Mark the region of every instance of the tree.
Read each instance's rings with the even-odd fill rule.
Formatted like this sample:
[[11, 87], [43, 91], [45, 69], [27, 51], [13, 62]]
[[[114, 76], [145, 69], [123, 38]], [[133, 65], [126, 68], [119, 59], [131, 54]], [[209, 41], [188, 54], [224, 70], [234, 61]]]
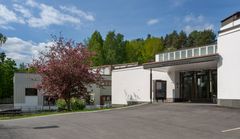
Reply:
[[125, 62], [125, 53], [126, 41], [124, 41], [124, 37], [123, 35], [119, 33], [116, 35], [114, 31], [110, 31], [106, 36], [105, 40], [103, 44], [103, 49], [104, 57], [105, 59], [104, 64], [117, 64]]
[[94, 55], [92, 59], [94, 67], [95, 66], [103, 65], [104, 64], [104, 60], [103, 45], [103, 40], [101, 35], [100, 32], [96, 31], [91, 35], [91, 36], [87, 43], [88, 47], [88, 49], [92, 52], [94, 52]]
[[14, 73], [16, 70], [16, 65], [15, 61], [9, 58], [6, 58], [6, 57], [5, 53], [1, 53], [0, 56], [1, 59], [0, 64], [0, 98], [9, 98], [13, 96], [13, 79]]
[[73, 97], [82, 98], [86, 98], [89, 94], [86, 87], [87, 85], [95, 83], [100, 85], [102, 79], [100, 75], [99, 70], [91, 70], [92, 62], [91, 64], [92, 53], [88, 51], [86, 47], [85, 47], [80, 43], [76, 43], [70, 40], [68, 41], [64, 40], [61, 36], [61, 38], [55, 39], [53, 45], [49, 46], [49, 51], [42, 53], [37, 60], [36, 58], [33, 62], [32, 67], [36, 68], [36, 72], [42, 76], [42, 82], [38, 85], [39, 89], [43, 89], [45, 95], [53, 96], [64, 99], [67, 105], [68, 110], [72, 109], [71, 108], [70, 103], [70, 99]]
[[164, 50], [164, 49], [163, 43], [160, 38], [152, 37], [149, 38], [149, 37], [145, 40], [143, 50], [142, 48], [143, 52], [142, 50], [143, 60], [144, 62], [148, 62], [154, 60], [155, 54], [156, 54]]
[[0, 35], [0, 48], [2, 45], [3, 44], [6, 42], [7, 38], [8, 37], [4, 36], [1, 32]]
[[211, 30], [198, 31], [194, 30], [196, 31], [191, 32], [188, 37], [187, 44], [188, 47], [193, 47], [206, 45], [214, 43], [216, 41], [216, 37], [215, 33]]
[[178, 35], [177, 31], [174, 30], [172, 33], [166, 35], [165, 38], [164, 44], [166, 48], [179, 48], [178, 39]]
[[126, 43], [126, 49], [125, 47], [126, 55], [126, 61], [129, 62], [134, 62], [143, 63], [144, 61], [142, 53], [143, 52], [144, 44], [144, 40], [142, 39], [138, 39], [134, 40], [128, 41]]
[[181, 31], [178, 35], [178, 44], [177, 49], [186, 47], [187, 40], [187, 36], [185, 32], [183, 31]]

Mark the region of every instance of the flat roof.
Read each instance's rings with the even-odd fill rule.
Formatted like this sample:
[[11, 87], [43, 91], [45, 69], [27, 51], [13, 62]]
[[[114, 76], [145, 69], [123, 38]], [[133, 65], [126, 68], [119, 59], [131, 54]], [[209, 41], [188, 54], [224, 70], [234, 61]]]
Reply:
[[189, 58], [177, 60], [166, 61], [160, 62], [155, 62], [147, 63], [143, 64], [144, 69], [148, 69], [162, 67], [172, 66], [179, 65], [190, 64], [194, 63], [198, 63], [212, 61], [217, 61], [219, 59], [219, 55], [217, 54], [210, 54], [212, 55], [208, 55], [196, 57]]
[[222, 27], [230, 23], [239, 19], [240, 19], [240, 11], [237, 12], [229, 16], [221, 21], [221, 25]]

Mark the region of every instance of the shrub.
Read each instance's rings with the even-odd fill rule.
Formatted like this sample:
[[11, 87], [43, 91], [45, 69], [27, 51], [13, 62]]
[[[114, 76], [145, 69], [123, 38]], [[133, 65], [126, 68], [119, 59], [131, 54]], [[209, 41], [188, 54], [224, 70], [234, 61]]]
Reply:
[[83, 110], [85, 108], [86, 104], [84, 100], [82, 99], [75, 98], [71, 98], [71, 103], [70, 101], [71, 105], [71, 109], [74, 111], [79, 110]]
[[66, 103], [64, 99], [59, 99], [56, 101], [56, 105], [58, 109], [59, 110], [66, 110]]

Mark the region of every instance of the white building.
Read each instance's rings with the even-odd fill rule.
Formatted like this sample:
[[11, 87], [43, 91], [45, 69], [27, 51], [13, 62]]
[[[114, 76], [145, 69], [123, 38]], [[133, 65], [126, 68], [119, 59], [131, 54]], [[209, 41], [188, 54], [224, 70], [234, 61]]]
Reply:
[[125, 105], [129, 103], [152, 102], [162, 99], [166, 102], [177, 102], [181, 101], [194, 102], [202, 102], [217, 103], [223, 106], [240, 107], [240, 75], [238, 74], [240, 71], [240, 47], [238, 46], [240, 41], [240, 12], [238, 12], [221, 21], [221, 26], [217, 40], [217, 44], [185, 49], [169, 52], [162, 53], [155, 56], [155, 62], [143, 64], [142, 66], [139, 66], [128, 68], [117, 69], [112, 71], [112, 105]]
[[[52, 109], [56, 109], [55, 102], [55, 101], [52, 97], [49, 102], [49, 97], [45, 95], [43, 91], [37, 89], [38, 84], [42, 83], [41, 82], [41, 77], [39, 74], [31, 73], [16, 73], [15, 72], [13, 82], [14, 80], [14, 108], [20, 108], [23, 110], [33, 110]], [[101, 87], [95, 84], [93, 84], [87, 87], [94, 105], [111, 105], [111, 72], [113, 68], [118, 68], [132, 66], [136, 65], [138, 63], [129, 63], [129, 64], [107, 65], [98, 67], [94, 67], [93, 70], [97, 68], [100, 69], [100, 73], [103, 79], [103, 83]]]

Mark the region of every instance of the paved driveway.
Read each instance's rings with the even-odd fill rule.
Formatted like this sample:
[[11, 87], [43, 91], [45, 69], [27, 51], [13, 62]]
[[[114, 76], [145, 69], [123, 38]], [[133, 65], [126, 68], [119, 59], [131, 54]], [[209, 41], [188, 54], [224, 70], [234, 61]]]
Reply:
[[186, 104], [152, 104], [131, 108], [101, 112], [91, 113], [82, 113], [56, 116], [42, 117], [9, 121], [0, 121], [0, 138], [3, 139], [81, 139], [156, 139], [177, 139], [175, 138], [184, 139], [202, 139], [206, 138], [217, 139], [227, 139], [231, 138], [240, 139], [240, 129], [238, 130], [240, 126], [240, 109], [234, 109], [218, 107], [214, 105]]

